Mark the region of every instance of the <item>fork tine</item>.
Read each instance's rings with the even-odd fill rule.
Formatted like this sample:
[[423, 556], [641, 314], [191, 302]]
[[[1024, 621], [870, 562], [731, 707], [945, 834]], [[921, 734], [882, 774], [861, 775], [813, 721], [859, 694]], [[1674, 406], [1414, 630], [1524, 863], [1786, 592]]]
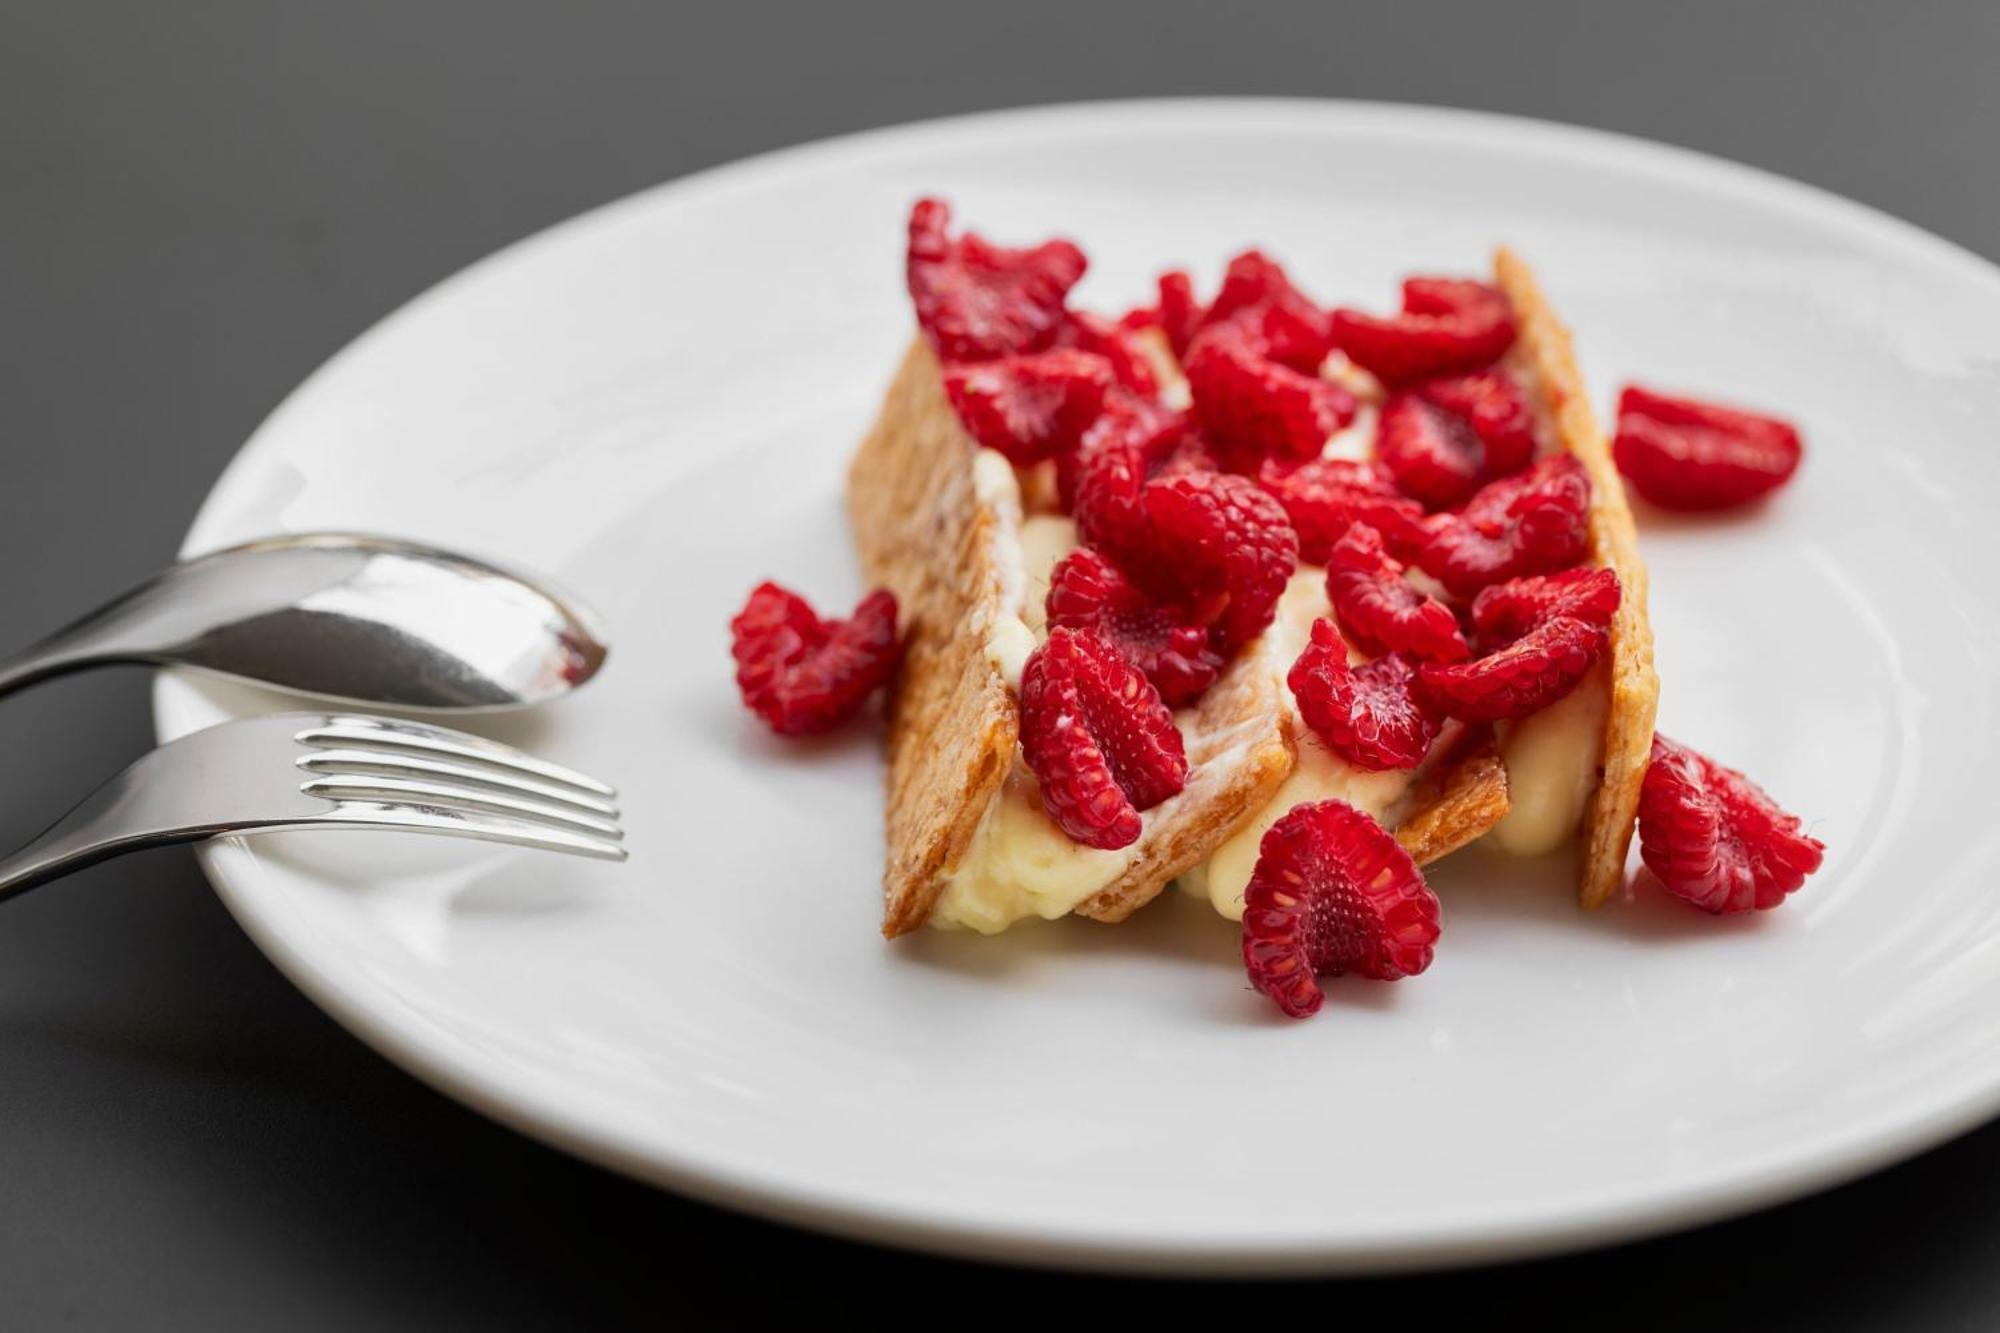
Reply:
[[485, 789], [384, 776], [338, 773], [315, 776], [301, 785], [300, 790], [307, 795], [335, 801], [379, 801], [456, 810], [470, 809], [493, 815], [502, 815], [569, 831], [589, 833], [620, 841], [624, 834], [617, 822], [576, 809]]
[[433, 807], [388, 801], [343, 801], [336, 822], [386, 829], [457, 836], [619, 862], [628, 860], [629, 852], [620, 842], [583, 833], [576, 833], [473, 810], [442, 811]]
[[314, 746], [358, 745], [404, 749], [451, 759], [496, 764], [608, 798], [616, 795], [615, 789], [586, 775], [527, 754], [515, 748], [481, 737], [420, 723], [343, 714], [300, 730], [295, 737], [302, 744]]
[[296, 761], [298, 766], [314, 773], [348, 772], [414, 779], [440, 779], [452, 783], [465, 783], [504, 790], [557, 804], [572, 806], [612, 818], [620, 813], [616, 801], [563, 784], [549, 782], [496, 766], [432, 758], [412, 752], [352, 748], [308, 751]]

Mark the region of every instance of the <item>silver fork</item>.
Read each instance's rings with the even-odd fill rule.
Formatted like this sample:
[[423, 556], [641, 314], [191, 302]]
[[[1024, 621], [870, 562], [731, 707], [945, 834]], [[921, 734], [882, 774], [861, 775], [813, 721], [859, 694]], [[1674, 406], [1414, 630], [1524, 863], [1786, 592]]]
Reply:
[[610, 860], [626, 859], [613, 788], [491, 740], [427, 724], [348, 713], [292, 713], [235, 721], [196, 732], [154, 750], [117, 775], [20, 851], [0, 861], [0, 902], [84, 866], [134, 850], [224, 836], [310, 829], [388, 829], [466, 837]]

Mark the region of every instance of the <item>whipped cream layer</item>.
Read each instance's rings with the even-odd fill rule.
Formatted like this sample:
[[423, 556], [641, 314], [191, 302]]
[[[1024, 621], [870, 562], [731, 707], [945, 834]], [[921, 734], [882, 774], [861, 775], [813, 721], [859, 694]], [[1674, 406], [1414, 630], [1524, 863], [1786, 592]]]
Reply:
[[1571, 693], [1541, 711], [1498, 728], [1498, 742], [1509, 785], [1509, 812], [1482, 840], [1482, 844], [1512, 855], [1535, 856], [1558, 849], [1578, 832], [1589, 800], [1601, 779], [1603, 740], [1610, 706], [1609, 661], [1600, 661]]

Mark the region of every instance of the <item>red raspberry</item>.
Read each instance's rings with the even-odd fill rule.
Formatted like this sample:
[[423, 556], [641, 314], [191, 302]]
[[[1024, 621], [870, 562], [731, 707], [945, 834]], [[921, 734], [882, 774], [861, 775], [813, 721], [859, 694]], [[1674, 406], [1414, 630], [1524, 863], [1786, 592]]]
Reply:
[[1378, 822], [1343, 801], [1331, 800], [1298, 805], [1275, 823], [1261, 841], [1259, 859], [1244, 893], [1243, 952], [1252, 986], [1271, 997], [1288, 1017], [1305, 1018], [1318, 1011], [1324, 998], [1316, 977], [1346, 972], [1383, 981], [1421, 974], [1430, 964], [1440, 931], [1440, 905], [1407, 852]]
[[1455, 664], [1425, 663], [1419, 674], [1420, 691], [1430, 706], [1452, 717], [1471, 722], [1490, 722], [1525, 717], [1547, 707], [1573, 690], [1607, 648], [1609, 635], [1607, 628], [1563, 615], [1546, 621], [1508, 645], [1475, 660]]
[[1160, 275], [1157, 281], [1159, 323], [1165, 332], [1177, 357], [1183, 356], [1207, 313], [1195, 296], [1190, 276], [1183, 270], [1172, 270]]
[[1205, 437], [1198, 429], [1191, 428], [1182, 434], [1171, 450], [1153, 473], [1156, 478], [1198, 473], [1216, 473], [1222, 470], [1220, 464]]
[[1383, 411], [1378, 443], [1379, 456], [1402, 490], [1434, 510], [1464, 503], [1482, 483], [1519, 472], [1530, 463], [1536, 445], [1533, 418], [1526, 400], [1511, 376], [1496, 371], [1431, 381], [1412, 392], [1392, 395]]
[[1503, 371], [1488, 371], [1430, 381], [1417, 390], [1425, 399], [1471, 423], [1483, 451], [1481, 479], [1489, 480], [1519, 472], [1531, 463], [1537, 446], [1534, 413], [1517, 379]]
[[1298, 290], [1280, 264], [1254, 248], [1231, 259], [1220, 290], [1205, 315], [1208, 325], [1237, 322], [1259, 334], [1266, 344], [1266, 357], [1304, 375], [1315, 376], [1333, 346], [1329, 314]]
[[1621, 394], [1613, 459], [1640, 496], [1660, 507], [1678, 510], [1718, 510], [1746, 504], [1778, 488], [1794, 474], [1802, 458], [1802, 441], [1796, 428], [1780, 419], [1691, 399], [1668, 397], [1631, 384]]
[[1105, 557], [1086, 547], [1069, 552], [1055, 567], [1046, 601], [1047, 623], [1053, 627], [1093, 630], [1148, 676], [1169, 708], [1194, 703], [1215, 680], [1223, 663], [1210, 646], [1208, 628], [1186, 609], [1154, 603]]
[[1349, 358], [1391, 386], [1481, 369], [1497, 360], [1512, 345], [1516, 331], [1510, 307], [1503, 293], [1488, 284], [1466, 280], [1418, 277], [1403, 283], [1403, 314], [1384, 318], [1345, 308], [1333, 311], [1331, 328], [1333, 341]]
[[1442, 718], [1415, 696], [1416, 668], [1396, 652], [1350, 667], [1346, 647], [1332, 622], [1321, 618], [1312, 624], [1310, 643], [1290, 669], [1287, 679], [1303, 718], [1315, 734], [1339, 755], [1357, 767], [1373, 771], [1410, 769], [1421, 763], [1438, 734]]
[[946, 366], [943, 381], [950, 402], [967, 431], [982, 445], [996, 450], [1018, 466], [1028, 466], [1075, 447], [1099, 413], [1113, 380], [1112, 365], [1106, 358], [1080, 351], [1066, 349], [1001, 358], [990, 361]]
[[1802, 820], [1782, 810], [1764, 791], [1741, 774], [1656, 733], [1641, 796], [1638, 821], [1642, 860], [1671, 895], [1718, 915], [1776, 907], [1821, 865], [1825, 844], [1802, 831]]
[[1165, 573], [1194, 599], [1221, 603], [1210, 628], [1214, 645], [1226, 660], [1265, 629], [1274, 617], [1276, 605], [1297, 563], [1297, 539], [1281, 505], [1249, 479], [1226, 474], [1189, 473], [1152, 480], [1145, 488], [1144, 501], [1151, 528], [1150, 569], [1134, 570], [1142, 582]]
[[1121, 387], [1143, 398], [1158, 397], [1160, 386], [1151, 362], [1137, 345], [1127, 330], [1103, 317], [1087, 311], [1072, 311], [1057, 338], [1057, 345], [1097, 355], [1109, 362], [1111, 372]]
[[1010, 249], [994, 245], [968, 231], [955, 240], [949, 236], [950, 208], [944, 201], [926, 198], [915, 203], [909, 219], [907, 282], [919, 323], [944, 361], [976, 361], [1049, 348], [1064, 323], [1066, 295], [1083, 274], [1088, 262], [1079, 248], [1065, 240], [1052, 240], [1030, 249]]
[[1264, 340], [1238, 323], [1210, 324], [1193, 340], [1185, 369], [1198, 415], [1227, 462], [1239, 464], [1238, 470], [1254, 470], [1257, 460], [1270, 453], [1304, 459], [1318, 456], [1328, 438], [1353, 420], [1356, 400], [1339, 385], [1297, 372], [1264, 356]]
[[[1439, 316], [1463, 312], [1497, 302], [1506, 306], [1506, 297], [1498, 287], [1478, 279], [1436, 276], [1412, 276], [1404, 280], [1401, 287], [1404, 312], [1412, 314]], [[1511, 320], [1511, 306], [1507, 312]]]
[[1090, 633], [1058, 627], [1025, 663], [1019, 697], [1020, 736], [1027, 764], [1037, 778], [1044, 807], [1064, 833], [1087, 846], [1111, 850], [1132, 844], [1141, 833], [1140, 811], [1157, 805], [1184, 788], [1188, 769], [1182, 739], [1171, 714], [1152, 685], [1107, 642]]
[[780, 735], [794, 736], [826, 731], [858, 712], [870, 694], [892, 676], [901, 651], [896, 630], [896, 601], [890, 592], [878, 589], [864, 597], [849, 620], [822, 620], [802, 597], [768, 580], [757, 586], [730, 625], [738, 689], [746, 705]]
[[1551, 575], [1523, 577], [1483, 588], [1471, 605], [1471, 619], [1483, 642], [1490, 646], [1505, 645], [1551, 619], [1565, 616], [1608, 627], [1621, 601], [1621, 587], [1615, 571], [1604, 567], [1570, 569]]
[[1405, 559], [1414, 558], [1432, 538], [1420, 505], [1402, 496], [1384, 472], [1375, 464], [1338, 459], [1318, 459], [1297, 463], [1270, 457], [1259, 466], [1258, 481], [1282, 503], [1298, 534], [1302, 558], [1311, 563], [1326, 564], [1333, 546], [1355, 522], [1365, 522], [1382, 534], [1390, 550]]
[[1488, 584], [1527, 575], [1552, 572], [1574, 565], [1588, 553], [1590, 484], [1581, 464], [1569, 454], [1546, 457], [1526, 472], [1487, 484], [1459, 513], [1441, 517], [1417, 560], [1424, 570], [1440, 580], [1456, 596], [1469, 597]]
[[1342, 630], [1361, 650], [1375, 655], [1398, 650], [1417, 658], [1447, 662], [1465, 659], [1470, 653], [1454, 614], [1444, 604], [1416, 589], [1404, 576], [1404, 566], [1389, 555], [1380, 534], [1368, 524], [1356, 522], [1328, 553], [1327, 593]]
[[1126, 563], [1146, 545], [1146, 522], [1140, 495], [1148, 478], [1172, 456], [1190, 433], [1185, 415], [1115, 390], [1106, 401], [1105, 409], [1076, 450], [1057, 456], [1058, 497], [1076, 519], [1081, 540]]

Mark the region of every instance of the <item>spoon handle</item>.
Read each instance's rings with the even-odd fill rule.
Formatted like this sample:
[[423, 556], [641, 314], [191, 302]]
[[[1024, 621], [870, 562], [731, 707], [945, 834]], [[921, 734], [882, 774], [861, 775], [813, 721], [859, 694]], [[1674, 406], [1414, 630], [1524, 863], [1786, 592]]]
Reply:
[[45, 679], [102, 663], [109, 658], [87, 651], [78, 651], [61, 635], [0, 659], [0, 697]]
[[161, 656], [144, 645], [160, 640], [145, 638], [147, 596], [157, 579], [129, 591], [13, 654], [0, 656], [0, 698], [40, 681], [79, 670], [117, 662], [159, 662]]

